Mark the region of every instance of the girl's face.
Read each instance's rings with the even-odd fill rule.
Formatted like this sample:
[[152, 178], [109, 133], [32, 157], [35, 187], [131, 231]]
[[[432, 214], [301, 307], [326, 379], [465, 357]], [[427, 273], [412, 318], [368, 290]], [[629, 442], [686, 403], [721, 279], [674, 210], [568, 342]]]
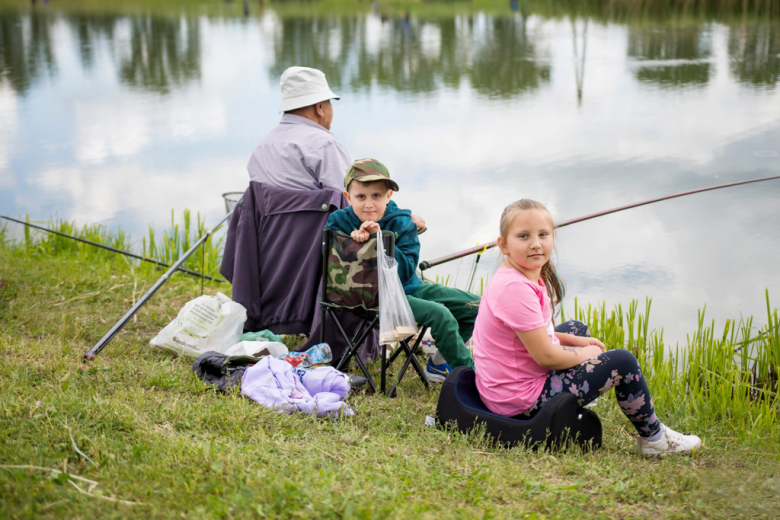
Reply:
[[499, 237], [498, 244], [502, 252], [506, 257], [504, 267], [512, 267], [518, 270], [532, 281], [537, 281], [542, 267], [550, 260], [554, 245], [553, 227], [548, 214], [542, 210], [533, 209], [522, 211], [515, 216], [510, 224], [505, 238]]

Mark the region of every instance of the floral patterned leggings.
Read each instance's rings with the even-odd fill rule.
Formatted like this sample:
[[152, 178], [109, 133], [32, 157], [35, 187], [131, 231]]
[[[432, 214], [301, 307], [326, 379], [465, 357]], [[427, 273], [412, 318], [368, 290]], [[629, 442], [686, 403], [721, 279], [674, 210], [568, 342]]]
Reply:
[[[568, 392], [578, 396], [580, 405], [588, 404], [614, 387], [618, 405], [642, 437], [650, 437], [659, 431], [661, 424], [655, 414], [649, 390], [636, 357], [629, 351], [622, 349], [609, 350], [574, 367], [564, 370], [551, 370], [538, 399], [530, 409], [514, 417], [518, 419], [527, 419], [535, 415], [547, 400], [562, 392]], [[569, 321], [556, 326], [555, 331], [586, 337], [590, 336], [587, 326], [580, 321]]]

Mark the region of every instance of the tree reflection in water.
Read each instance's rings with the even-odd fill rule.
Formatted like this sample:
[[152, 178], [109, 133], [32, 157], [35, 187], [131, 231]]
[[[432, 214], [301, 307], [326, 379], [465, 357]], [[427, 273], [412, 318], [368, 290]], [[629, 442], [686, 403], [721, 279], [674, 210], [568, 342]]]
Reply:
[[15, 13], [5, 14], [0, 14], [0, 83], [8, 83], [14, 91], [20, 94], [26, 93], [40, 76], [45, 75], [53, 76], [57, 73], [52, 37], [52, 17], [46, 14], [33, 12], [29, 15], [23, 15]]
[[541, 59], [532, 38], [527, 35], [525, 18], [519, 15], [510, 17], [464, 16], [423, 20], [404, 15], [394, 19], [367, 17], [281, 19], [275, 47], [275, 61], [270, 76], [278, 76], [288, 67], [294, 65], [314, 66], [324, 71], [334, 86], [348, 85], [355, 90], [368, 88], [375, 83], [404, 92], [424, 93], [433, 91], [443, 85], [456, 87], [466, 80], [479, 92], [490, 97], [511, 97], [522, 92], [534, 90], [549, 79], [550, 67], [546, 60]]
[[96, 50], [100, 40], [104, 39], [111, 42], [115, 40], [115, 31], [119, 18], [112, 15], [99, 15], [80, 14], [68, 16], [67, 20], [76, 36], [81, 63], [84, 70], [91, 70], [94, 65]]
[[[261, 15], [259, 27], [274, 54], [269, 77], [278, 77], [286, 67], [298, 64], [323, 69], [334, 88], [348, 88], [355, 91], [367, 90], [376, 85], [407, 93], [430, 93], [443, 86], [457, 88], [466, 84], [484, 97], [507, 98], [534, 91], [550, 81], [551, 67], [544, 34], [538, 28], [545, 19], [539, 17], [530, 25], [526, 14], [465, 14], [423, 17], [401, 13], [389, 18], [378, 12], [339, 16]], [[95, 65], [97, 49], [106, 44], [109, 57], [115, 61], [120, 80], [129, 87], [166, 94], [201, 78], [201, 28], [199, 19], [188, 15], [160, 15], [62, 14], [34, 9], [28, 12], [0, 12], [0, 83], [7, 83], [16, 93], [25, 94], [40, 78], [57, 74], [57, 57], [53, 32], [56, 23], [65, 23], [75, 40], [83, 70], [90, 71]], [[704, 87], [713, 75], [712, 23], [684, 24], [658, 22], [648, 25], [627, 25], [627, 55], [634, 60], [634, 76], [639, 82], [667, 88]], [[772, 89], [780, 79], [780, 26], [775, 22], [758, 20], [727, 26], [730, 73], [743, 84]], [[590, 18], [571, 15], [575, 55], [578, 99], [580, 99], [586, 62], [587, 24]], [[271, 16], [276, 22], [270, 32], [264, 32], [263, 16]]]
[[180, 86], [191, 80], [199, 80], [201, 76], [200, 63], [201, 52], [200, 45], [200, 32], [197, 20], [193, 18], [154, 18], [148, 17], [135, 17], [131, 19], [130, 53], [121, 58], [120, 74], [121, 80], [130, 86], [167, 94], [171, 91], [171, 86]]
[[712, 54], [709, 28], [692, 27], [672, 28], [631, 28], [628, 34], [628, 56], [642, 62], [652, 61], [653, 63], [638, 67], [635, 72], [635, 76], [639, 82], [654, 84], [664, 87], [699, 87], [707, 84], [713, 71], [709, 60]]
[[780, 77], [780, 27], [776, 25], [745, 25], [735, 27], [730, 31], [728, 46], [731, 72], [739, 82], [759, 86], [774, 87]]

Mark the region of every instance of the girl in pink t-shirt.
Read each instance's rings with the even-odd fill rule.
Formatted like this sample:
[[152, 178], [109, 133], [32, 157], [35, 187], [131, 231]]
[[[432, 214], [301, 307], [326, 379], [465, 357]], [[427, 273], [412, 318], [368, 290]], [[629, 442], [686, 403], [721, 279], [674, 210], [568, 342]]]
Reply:
[[490, 281], [481, 301], [473, 335], [476, 384], [483, 401], [490, 410], [497, 414], [518, 419], [527, 419], [534, 416], [546, 401], [559, 393], [568, 392], [578, 396], [580, 405], [585, 405], [613, 388], [620, 408], [636, 429], [638, 448], [643, 455], [658, 455], [696, 450], [702, 443], [696, 435], [683, 435], [662, 424], [656, 416], [648, 387], [635, 356], [624, 349], [606, 350], [602, 342], [587, 335], [587, 327], [578, 322], [568, 322], [572, 334], [555, 330], [552, 323], [552, 310], [563, 299], [564, 285], [550, 259], [554, 244], [554, 225], [549, 211], [540, 202], [524, 199], [507, 206], [502, 215], [498, 245], [505, 258], [499, 269]]

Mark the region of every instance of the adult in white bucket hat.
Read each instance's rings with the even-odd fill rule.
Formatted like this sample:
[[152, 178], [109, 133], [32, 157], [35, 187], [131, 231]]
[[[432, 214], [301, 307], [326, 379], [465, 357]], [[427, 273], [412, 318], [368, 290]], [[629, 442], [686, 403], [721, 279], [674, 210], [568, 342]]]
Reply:
[[305, 67], [289, 67], [282, 75], [280, 81], [283, 99], [279, 112], [287, 112], [306, 107], [312, 106], [331, 99], [340, 99], [340, 97], [331, 91], [328, 84], [324, 73], [316, 69]]
[[252, 154], [247, 167], [251, 180], [289, 189], [312, 190], [327, 188], [343, 191], [343, 179], [352, 161], [346, 149], [330, 131], [333, 115], [333, 109], [330, 99], [340, 99], [329, 87], [324, 73], [317, 69], [296, 66], [286, 69], [281, 77], [282, 102], [279, 111], [284, 113], [279, 124], [267, 134]]
[[[333, 115], [332, 99], [341, 99], [329, 87], [324, 73], [317, 69], [295, 66], [285, 70], [281, 77], [282, 102], [279, 111], [284, 113], [279, 124], [267, 134], [252, 154], [247, 167], [251, 180], [283, 188], [302, 190], [314, 190], [328, 188], [343, 191], [343, 180], [353, 161], [346, 149], [330, 131]], [[413, 213], [412, 219], [417, 225], [418, 231], [422, 232], [426, 226], [423, 218]]]

